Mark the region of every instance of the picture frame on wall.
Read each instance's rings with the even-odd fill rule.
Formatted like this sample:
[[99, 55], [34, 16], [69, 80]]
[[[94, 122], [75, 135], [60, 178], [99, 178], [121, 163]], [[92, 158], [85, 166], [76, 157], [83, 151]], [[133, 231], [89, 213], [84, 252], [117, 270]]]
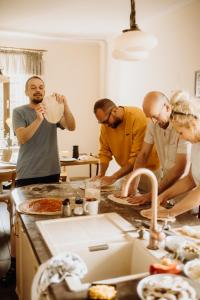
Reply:
[[195, 97], [199, 97], [200, 99], [200, 70], [199, 70], [195, 72]]

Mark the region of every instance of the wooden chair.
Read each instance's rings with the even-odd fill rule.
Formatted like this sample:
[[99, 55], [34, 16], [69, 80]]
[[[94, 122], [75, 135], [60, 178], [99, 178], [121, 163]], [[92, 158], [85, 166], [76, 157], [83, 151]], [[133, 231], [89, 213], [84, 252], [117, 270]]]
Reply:
[[16, 171], [13, 169], [0, 169], [0, 202], [6, 203], [7, 204], [7, 208], [9, 212], [10, 216], [10, 228], [12, 228], [13, 222], [13, 206], [10, 195], [10, 191], [4, 191], [3, 188], [3, 182], [8, 181], [12, 182], [11, 183], [11, 188], [14, 188], [15, 184]]

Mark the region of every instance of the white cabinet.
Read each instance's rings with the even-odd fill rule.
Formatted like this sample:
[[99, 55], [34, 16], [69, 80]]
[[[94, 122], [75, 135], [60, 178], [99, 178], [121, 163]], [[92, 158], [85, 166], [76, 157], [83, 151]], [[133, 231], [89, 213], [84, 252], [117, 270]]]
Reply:
[[22, 224], [19, 218], [20, 217], [17, 217], [16, 226], [16, 262], [17, 282], [16, 291], [20, 300], [31, 300], [31, 286], [33, 278], [36, 272], [38, 267], [38, 263], [35, 257], [33, 250], [26, 234], [24, 231]]

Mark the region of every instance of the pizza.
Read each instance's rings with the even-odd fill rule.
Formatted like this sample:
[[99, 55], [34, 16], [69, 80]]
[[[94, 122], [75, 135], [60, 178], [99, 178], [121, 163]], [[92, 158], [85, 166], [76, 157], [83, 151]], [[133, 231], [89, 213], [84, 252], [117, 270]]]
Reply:
[[61, 199], [55, 198], [38, 198], [40, 199], [35, 199], [27, 201], [19, 205], [19, 211], [24, 213], [33, 214], [57, 214], [61, 213], [62, 203]]

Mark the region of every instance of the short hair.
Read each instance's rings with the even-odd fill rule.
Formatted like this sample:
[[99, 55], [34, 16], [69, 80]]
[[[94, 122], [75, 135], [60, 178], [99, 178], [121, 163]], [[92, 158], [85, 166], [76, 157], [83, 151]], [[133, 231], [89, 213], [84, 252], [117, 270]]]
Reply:
[[42, 78], [36, 75], [33, 75], [35, 76], [30, 76], [32, 77], [28, 78], [25, 84], [25, 90], [29, 89], [28, 88], [29, 81], [33, 79], [38, 79], [42, 81], [44, 85], [44, 82]]
[[94, 107], [94, 112], [96, 115], [96, 111], [99, 109], [101, 109], [105, 112], [109, 109], [111, 109], [115, 107], [117, 107], [117, 105], [111, 100], [107, 98], [102, 98], [104, 99], [99, 99], [99, 100], [95, 102]]

